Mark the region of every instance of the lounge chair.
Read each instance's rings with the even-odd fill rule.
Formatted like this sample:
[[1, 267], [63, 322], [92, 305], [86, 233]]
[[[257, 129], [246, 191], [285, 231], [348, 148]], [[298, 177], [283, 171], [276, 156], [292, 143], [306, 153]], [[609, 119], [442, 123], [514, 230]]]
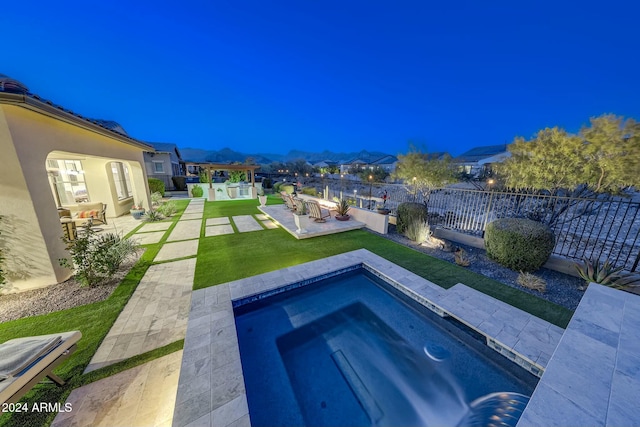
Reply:
[[0, 403], [11, 403], [16, 402], [36, 384], [46, 376], [59, 386], [64, 385], [64, 381], [53, 373], [54, 369], [71, 355], [76, 348], [76, 344], [82, 335], [80, 331], [71, 331], [71, 332], [29, 337], [10, 340], [0, 345]]
[[287, 208], [292, 211], [296, 211], [296, 206], [294, 198], [289, 194], [285, 192], [281, 194]]
[[309, 217], [314, 219], [316, 223], [317, 222], [326, 222], [325, 218], [331, 218], [330, 211], [321, 208], [320, 204], [314, 200], [307, 201], [307, 206], [309, 213]]

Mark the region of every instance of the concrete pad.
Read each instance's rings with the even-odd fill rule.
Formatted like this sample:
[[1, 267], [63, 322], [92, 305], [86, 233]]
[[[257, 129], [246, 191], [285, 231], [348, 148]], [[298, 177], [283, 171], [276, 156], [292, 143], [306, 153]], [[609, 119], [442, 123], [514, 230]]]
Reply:
[[241, 215], [239, 216], [234, 216], [232, 217], [238, 231], [242, 233], [243, 232], [260, 231], [264, 228], [254, 219], [252, 215]]
[[140, 233], [134, 233], [133, 238], [137, 240], [139, 244], [144, 245], [149, 244], [153, 244], [157, 243], [161, 240], [165, 233], [165, 231], [154, 231], [156, 232]]
[[196, 258], [153, 265], [148, 269], [129, 301], [94, 355], [85, 372], [89, 372], [131, 357], [163, 346], [184, 338], [188, 317], [195, 270]]
[[199, 239], [191, 240], [164, 244], [153, 261], [163, 261], [197, 255]]
[[326, 222], [322, 223], [318, 223], [310, 220], [306, 233], [300, 234], [296, 233], [296, 227], [292, 212], [287, 209], [283, 208], [283, 205], [269, 205], [265, 207], [258, 207], [259, 210], [273, 219], [275, 223], [281, 226], [290, 234], [297, 239], [305, 239], [325, 235], [348, 231], [365, 227], [365, 223], [357, 221], [352, 218], [347, 221], [339, 221], [334, 218], [327, 218]]
[[208, 237], [235, 233], [233, 228], [230, 224], [226, 224], [224, 225], [210, 226], [205, 228], [205, 236]]
[[180, 218], [181, 222], [183, 220], [189, 220], [202, 219], [203, 215], [203, 213], [202, 212], [198, 213], [188, 213], [184, 212]]
[[169, 229], [173, 222], [169, 221], [167, 222], [158, 222], [148, 223], [142, 226], [137, 232], [138, 233], [149, 232], [166, 230]]
[[178, 382], [183, 351], [181, 350], [147, 363], [73, 390], [66, 401], [73, 407], [71, 411], [58, 413], [51, 426], [56, 427], [74, 426], [79, 427], [110, 426], [151, 426], [170, 425], [173, 418]]
[[262, 221], [267, 220], [270, 218], [267, 215], [263, 214], [257, 214], [253, 216], [257, 219]]
[[200, 238], [200, 234], [202, 221], [198, 220], [189, 220], [185, 221], [178, 221], [176, 225], [166, 241], [187, 240]]
[[228, 217], [219, 217], [217, 218], [210, 218], [206, 219], [206, 226], [217, 225], [226, 224], [230, 224], [230, 221]]

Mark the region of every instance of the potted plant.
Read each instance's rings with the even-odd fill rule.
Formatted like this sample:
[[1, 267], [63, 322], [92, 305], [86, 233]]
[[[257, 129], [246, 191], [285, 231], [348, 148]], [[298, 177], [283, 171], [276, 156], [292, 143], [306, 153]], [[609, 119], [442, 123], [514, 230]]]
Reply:
[[296, 209], [294, 212], [294, 220], [297, 227], [296, 233], [302, 234], [307, 232], [306, 228], [308, 227], [309, 221], [309, 216], [307, 210], [306, 203], [302, 200], [296, 200]]
[[265, 207], [266, 205], [267, 197], [264, 193], [264, 191], [263, 189], [259, 189], [258, 192], [258, 198], [261, 207]]
[[336, 202], [336, 207], [337, 213], [335, 218], [340, 221], [345, 221], [349, 220], [350, 216], [350, 215], [347, 214], [351, 207], [349, 205], [346, 199], [337, 199]]
[[145, 213], [145, 208], [143, 207], [141, 202], [135, 203], [135, 201], [133, 205], [130, 209], [130, 213], [134, 219], [139, 220]]
[[386, 208], [386, 204], [388, 197], [388, 195], [387, 190], [385, 190], [382, 196], [383, 201], [382, 205], [377, 206], [377, 209], [378, 213], [385, 215], [389, 214], [390, 212], [390, 210]]

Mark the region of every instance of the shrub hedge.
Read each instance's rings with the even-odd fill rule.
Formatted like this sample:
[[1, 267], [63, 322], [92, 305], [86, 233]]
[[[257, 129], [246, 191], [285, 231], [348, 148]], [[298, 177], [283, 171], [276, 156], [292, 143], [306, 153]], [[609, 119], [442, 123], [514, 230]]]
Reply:
[[204, 192], [203, 188], [199, 185], [194, 185], [192, 188], [192, 196], [197, 198], [198, 197], [202, 197], [204, 193]]
[[522, 218], [505, 218], [495, 220], [487, 225], [484, 236], [486, 252], [489, 257], [502, 265], [517, 271], [529, 272], [536, 271], [547, 261], [552, 252], [555, 242], [554, 234], [549, 227], [539, 222]]
[[312, 196], [316, 196], [317, 194], [317, 192], [315, 188], [313, 187], [303, 187], [301, 191], [302, 193], [303, 194]]
[[154, 178], [148, 178], [148, 182], [150, 193], [159, 192], [163, 197], [165, 194], [165, 186], [164, 182], [158, 179]]
[[294, 186], [290, 184], [280, 185], [280, 191], [284, 191], [289, 194], [293, 194], [295, 189], [294, 190]]
[[427, 208], [425, 204], [410, 202], [406, 202], [399, 205], [397, 209], [397, 214], [396, 231], [402, 234], [406, 231], [409, 224], [415, 222], [422, 223], [427, 221]]

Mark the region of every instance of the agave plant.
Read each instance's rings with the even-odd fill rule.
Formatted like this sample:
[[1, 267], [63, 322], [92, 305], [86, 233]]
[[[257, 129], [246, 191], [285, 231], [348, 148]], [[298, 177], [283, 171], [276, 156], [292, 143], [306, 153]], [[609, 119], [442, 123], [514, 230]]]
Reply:
[[164, 219], [164, 217], [158, 210], [154, 209], [150, 209], [150, 210], [146, 212], [145, 217], [144, 215], [143, 220], [149, 222], [153, 222], [160, 221]]
[[585, 280], [587, 284], [592, 282], [618, 289], [628, 288], [629, 287], [640, 286], [640, 276], [628, 273], [621, 273], [624, 267], [616, 267], [611, 264], [608, 259], [601, 264], [600, 259], [592, 260], [584, 258], [584, 265], [575, 265], [577, 271], [581, 278]]

